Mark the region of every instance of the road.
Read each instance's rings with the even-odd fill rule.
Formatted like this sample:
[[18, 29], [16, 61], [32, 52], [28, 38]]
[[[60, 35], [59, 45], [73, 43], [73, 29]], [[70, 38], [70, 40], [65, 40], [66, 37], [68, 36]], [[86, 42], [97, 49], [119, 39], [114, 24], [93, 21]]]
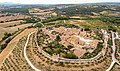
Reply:
[[29, 34], [26, 41], [24, 48], [24, 56], [29, 65], [36, 71], [42, 71], [38, 69], [31, 63], [31, 62], [27, 56], [26, 51], [27, 46], [29, 41], [29, 39], [31, 35], [31, 34], [35, 33], [33, 32]]
[[115, 63], [119, 64], [120, 66], [120, 64], [116, 58], [115, 57], [116, 48], [115, 45], [115, 41], [114, 32], [110, 32], [112, 33], [112, 44], [113, 42], [112, 51], [113, 51], [112, 56], [112, 62], [110, 66], [106, 71], [110, 71], [113, 67]]

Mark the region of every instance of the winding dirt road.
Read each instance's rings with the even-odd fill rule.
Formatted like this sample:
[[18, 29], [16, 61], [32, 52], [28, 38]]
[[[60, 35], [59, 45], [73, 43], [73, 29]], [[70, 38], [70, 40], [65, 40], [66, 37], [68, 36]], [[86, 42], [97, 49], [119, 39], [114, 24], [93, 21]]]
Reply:
[[26, 41], [24, 48], [24, 56], [29, 65], [36, 71], [42, 71], [38, 69], [31, 63], [31, 62], [27, 56], [26, 52], [26, 48], [28, 44], [30, 37], [34, 32], [33, 32], [29, 34]]

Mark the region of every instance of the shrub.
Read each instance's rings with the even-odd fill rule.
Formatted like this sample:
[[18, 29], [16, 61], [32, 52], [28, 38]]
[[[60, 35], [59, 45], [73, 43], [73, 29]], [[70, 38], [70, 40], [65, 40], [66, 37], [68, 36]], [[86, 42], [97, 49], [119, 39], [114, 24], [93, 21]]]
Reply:
[[56, 41], [61, 41], [61, 39], [59, 35], [56, 36]]
[[15, 23], [14, 26], [17, 26]]
[[4, 23], [4, 21], [1, 21], [0, 23]]
[[4, 40], [10, 36], [11, 36], [11, 33], [9, 33], [5, 32], [4, 35], [5, 36], [1, 39]]
[[33, 28], [33, 26], [29, 26], [26, 28]]
[[40, 28], [44, 27], [41, 23], [37, 23], [35, 26], [35, 27], [39, 27]]
[[39, 21], [36, 19], [31, 18], [30, 18], [23, 19], [27, 22], [25, 23], [37, 23]]
[[77, 59], [78, 57], [74, 54], [70, 52], [70, 53], [65, 54], [65, 56], [63, 56], [63, 57], [71, 59]]
[[5, 43], [9, 43], [12, 39], [10, 38], [6, 40]]
[[69, 51], [71, 48], [74, 48], [74, 46], [70, 45], [67, 46], [68, 48]]
[[5, 47], [6, 49], [7, 44], [6, 43], [1, 45], [1, 49], [2, 51]]
[[59, 62], [59, 65], [63, 67], [65, 66], [63, 62]]
[[86, 31], [90, 31], [90, 29], [88, 28], [83, 29]]

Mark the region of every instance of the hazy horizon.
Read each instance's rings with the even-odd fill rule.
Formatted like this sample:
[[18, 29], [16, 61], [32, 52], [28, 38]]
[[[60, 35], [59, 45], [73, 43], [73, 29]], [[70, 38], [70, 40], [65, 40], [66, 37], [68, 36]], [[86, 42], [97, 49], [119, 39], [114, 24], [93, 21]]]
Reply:
[[105, 1], [101, 0], [0, 0], [1, 3], [8, 2], [14, 3], [25, 4], [76, 4], [89, 3], [93, 3], [106, 2], [120, 2], [120, 0], [103, 0]]

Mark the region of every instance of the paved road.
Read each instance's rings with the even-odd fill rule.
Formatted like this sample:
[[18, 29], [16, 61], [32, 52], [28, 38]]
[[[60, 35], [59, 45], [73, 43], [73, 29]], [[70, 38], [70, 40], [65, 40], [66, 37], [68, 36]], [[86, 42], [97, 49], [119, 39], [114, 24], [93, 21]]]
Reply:
[[114, 32], [110, 32], [112, 33], [112, 44], [113, 42], [112, 51], [113, 49], [112, 58], [112, 62], [110, 66], [106, 71], [110, 71], [114, 65], [116, 63], [120, 65], [120, 64], [116, 58], [115, 57], [116, 48], [115, 45], [115, 41]]
[[31, 63], [31, 62], [27, 56], [26, 52], [26, 48], [28, 44], [30, 36], [31, 36], [31, 34], [35, 33], [33, 32], [29, 34], [27, 38], [27, 40], [24, 47], [24, 56], [30, 66], [36, 71], [42, 71], [38, 69]]

